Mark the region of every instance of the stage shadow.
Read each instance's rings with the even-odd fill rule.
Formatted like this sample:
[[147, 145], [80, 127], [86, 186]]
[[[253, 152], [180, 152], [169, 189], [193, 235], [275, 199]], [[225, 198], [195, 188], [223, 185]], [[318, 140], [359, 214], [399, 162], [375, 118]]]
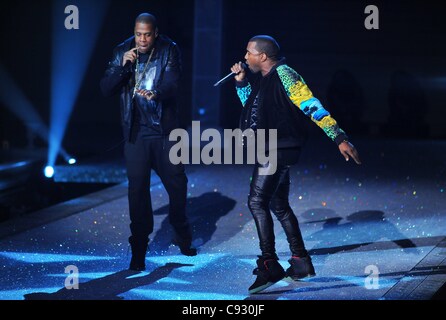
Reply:
[[[306, 240], [318, 242], [309, 252], [312, 255], [321, 255], [332, 254], [340, 252], [354, 250], [368, 245], [375, 244], [374, 249], [386, 250], [395, 248], [395, 244], [401, 248], [416, 248], [417, 246], [412, 240], [407, 238], [397, 227], [386, 219], [383, 211], [371, 210], [359, 211], [348, 215], [345, 219], [336, 215], [333, 210], [325, 209], [313, 209], [303, 213], [303, 216], [318, 216], [323, 219], [304, 222], [307, 224], [323, 222], [322, 230], [313, 233], [306, 237]], [[438, 240], [431, 237], [430, 241], [433, 245]], [[417, 241], [423, 241], [417, 238]]]
[[[233, 199], [225, 196], [218, 192], [207, 192], [198, 197], [188, 198], [186, 210], [192, 230], [193, 237], [195, 245], [202, 246], [210, 240], [217, 229], [217, 224], [218, 220], [228, 214], [235, 206], [237, 202]], [[151, 252], [160, 253], [166, 251], [171, 244], [174, 236], [172, 227], [169, 222], [168, 211], [170, 206], [166, 205], [154, 211], [154, 215], [166, 215], [166, 218], [162, 221], [161, 226], [151, 241], [149, 246]]]
[[[334, 277], [317, 277], [307, 280], [290, 282], [288, 286], [275, 289], [272, 287], [266, 291], [250, 295], [243, 300], [273, 300], [286, 298], [288, 295], [294, 297], [296, 293], [309, 293], [337, 289], [341, 289], [355, 287], [363, 287], [365, 276], [352, 276], [350, 280], [345, 278], [333, 276]], [[446, 267], [440, 266], [435, 267], [415, 268], [411, 270], [403, 270], [398, 272], [380, 273], [380, 278], [396, 282], [399, 279], [405, 276], [416, 277], [423, 277], [435, 275], [442, 275], [446, 274]]]
[[130, 277], [139, 274], [139, 272], [129, 270], [125, 270], [97, 279], [92, 280], [84, 283], [79, 283], [79, 289], [69, 289], [63, 288], [54, 293], [47, 293], [39, 292], [24, 295], [25, 300], [122, 300], [123, 298], [118, 295], [133, 289], [151, 284], [156, 282], [163, 278], [167, 277], [172, 271], [178, 268], [186, 266], [193, 266], [190, 264], [168, 263], [165, 265], [157, 268], [145, 276]]

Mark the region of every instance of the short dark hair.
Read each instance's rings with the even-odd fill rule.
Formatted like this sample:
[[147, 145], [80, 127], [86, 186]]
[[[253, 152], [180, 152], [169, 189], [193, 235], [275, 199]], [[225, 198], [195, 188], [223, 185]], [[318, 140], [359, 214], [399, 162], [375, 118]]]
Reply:
[[276, 40], [272, 37], [267, 35], [256, 35], [249, 40], [249, 42], [255, 42], [256, 44], [256, 48], [259, 52], [264, 53], [271, 59], [274, 60], [279, 60], [280, 58], [280, 47]]
[[135, 20], [135, 24], [138, 23], [148, 24], [152, 25], [155, 30], [158, 26], [157, 25], [157, 20], [155, 16], [151, 14], [147, 13], [141, 13], [140, 16], [139, 14]]

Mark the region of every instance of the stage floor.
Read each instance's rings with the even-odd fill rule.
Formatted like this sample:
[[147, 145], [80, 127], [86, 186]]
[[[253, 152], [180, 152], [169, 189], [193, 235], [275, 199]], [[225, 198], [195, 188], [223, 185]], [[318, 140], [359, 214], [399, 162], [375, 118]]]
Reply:
[[[194, 244], [200, 252], [194, 257], [183, 256], [171, 242], [172, 232], [167, 215], [168, 196], [155, 174], [151, 183], [153, 207], [155, 211], [155, 225], [146, 259], [147, 271], [139, 273], [126, 270], [130, 262], [127, 190], [125, 182], [109, 188], [0, 224], [0, 265], [1, 271], [0, 300], [40, 299], [171, 300], [430, 300], [446, 281], [446, 143], [441, 141], [383, 141], [362, 139], [356, 142], [363, 164], [359, 166], [344, 160], [331, 142], [317, 141], [306, 146], [300, 163], [291, 169], [292, 182], [290, 203], [299, 220], [305, 242], [315, 265], [316, 277], [291, 283], [282, 280], [259, 294], [249, 295], [248, 288], [256, 278], [252, 273], [259, 250], [255, 226], [246, 204], [252, 168], [246, 165], [188, 165], [188, 214], [193, 228]], [[287, 241], [279, 223], [275, 219], [276, 245], [281, 264], [287, 269], [290, 256]], [[69, 275], [69, 269], [78, 271], [79, 289], [68, 290], [64, 286], [76, 283]]]

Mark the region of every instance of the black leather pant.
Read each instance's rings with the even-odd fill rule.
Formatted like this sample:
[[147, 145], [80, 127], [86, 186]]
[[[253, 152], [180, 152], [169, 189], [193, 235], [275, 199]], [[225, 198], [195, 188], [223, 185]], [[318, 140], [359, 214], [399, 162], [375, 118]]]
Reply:
[[176, 240], [187, 245], [191, 243], [192, 237], [190, 227], [186, 214], [187, 184], [188, 181], [183, 164], [173, 165], [169, 159], [169, 153], [172, 142], [168, 141], [168, 137], [145, 139], [138, 137], [134, 143], [126, 142], [124, 151], [126, 160], [126, 165], [128, 180], [128, 193], [131, 235], [137, 239], [146, 239], [153, 231], [154, 226], [153, 211], [151, 201], [150, 184], [151, 170], [153, 169], [159, 177], [167, 192], [169, 197], [169, 222], [173, 226], [176, 236]]
[[258, 168], [262, 165], [257, 164], [254, 169], [248, 200], [248, 205], [256, 224], [262, 256], [266, 258], [277, 258], [275, 246], [275, 238], [271, 211], [273, 212], [284, 229], [292, 255], [302, 257], [307, 254], [297, 219], [289, 204], [288, 198], [289, 194], [290, 182], [289, 165], [278, 164], [276, 172], [271, 175], [259, 175]]

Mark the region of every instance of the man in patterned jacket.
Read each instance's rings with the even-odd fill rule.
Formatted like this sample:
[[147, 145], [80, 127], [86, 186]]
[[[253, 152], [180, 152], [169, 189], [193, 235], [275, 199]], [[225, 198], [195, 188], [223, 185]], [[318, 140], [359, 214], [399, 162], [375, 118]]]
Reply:
[[[257, 267], [253, 273], [258, 276], [249, 289], [249, 293], [257, 293], [286, 277], [295, 280], [316, 275], [311, 259], [306, 250], [297, 219], [288, 202], [290, 182], [289, 168], [298, 161], [300, 151], [306, 136], [304, 120], [308, 117], [313, 121], [337, 144], [340, 151], [347, 161], [352, 158], [357, 164], [361, 164], [357, 150], [349, 141], [347, 135], [313, 95], [301, 76], [285, 63], [285, 59], [280, 57], [280, 48], [275, 39], [266, 35], [257, 35], [249, 40], [245, 54], [246, 65], [254, 76], [248, 80], [246, 70], [241, 62], [234, 64], [231, 69], [235, 76], [237, 93], [243, 105], [240, 124], [242, 130], [251, 129], [255, 132], [259, 129], [277, 129], [277, 167], [257, 162], [253, 173], [248, 200], [248, 205], [256, 225], [261, 253], [257, 260]], [[281, 223], [287, 238], [291, 252], [290, 267], [285, 271], [280, 264], [276, 252], [272, 215], [270, 209]], [[259, 175], [259, 168], [267, 172], [271, 166], [271, 174]]]

